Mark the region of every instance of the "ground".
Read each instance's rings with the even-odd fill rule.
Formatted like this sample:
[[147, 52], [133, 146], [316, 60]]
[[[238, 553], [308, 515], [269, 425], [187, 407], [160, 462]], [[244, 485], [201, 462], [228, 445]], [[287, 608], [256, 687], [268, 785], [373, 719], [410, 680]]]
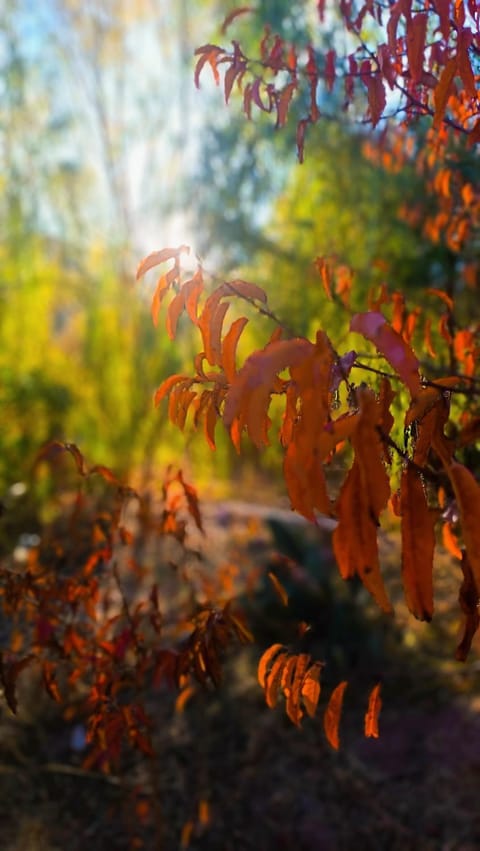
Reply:
[[[480, 847], [480, 811], [478, 807], [478, 782], [480, 775], [480, 703], [478, 693], [480, 664], [476, 648], [463, 666], [453, 660], [460, 618], [456, 607], [460, 570], [444, 552], [435, 566], [437, 616], [430, 626], [416, 623], [401, 602], [398, 537], [394, 530], [381, 538], [382, 561], [396, 606], [396, 621], [378, 615], [360, 588], [345, 593], [337, 580], [329, 546], [329, 531], [287, 526], [287, 536], [262, 511], [250, 513], [237, 503], [206, 506], [207, 554], [203, 567], [223, 564], [225, 575], [240, 598], [259, 645], [232, 648], [227, 655], [221, 688], [198, 688], [181, 712], [175, 708], [175, 694], [165, 688], [152, 689], [146, 704], [154, 723], [155, 761], [129, 752], [120, 768], [110, 776], [83, 768], [83, 726], [81, 718], [64, 719], [60, 708], [41, 693], [34, 677], [25, 677], [20, 692], [20, 711], [16, 718], [3, 705], [0, 718], [0, 799], [1, 847], [8, 851], [77, 851], [87, 848], [112, 851], [134, 848], [203, 851], [247, 851], [340, 849], [421, 849], [425, 851], [472, 851]], [[327, 660], [318, 715], [296, 728], [286, 717], [283, 705], [268, 710], [255, 675], [261, 648], [294, 635], [293, 625], [307, 600], [312, 628], [300, 641], [302, 649]], [[331, 689], [342, 677], [349, 680], [341, 726], [341, 748], [336, 753], [326, 741], [321, 716]], [[304, 563], [289, 588], [293, 617], [283, 608], [265, 574], [271, 569], [281, 574], [296, 547]], [[364, 739], [363, 722], [368, 691], [380, 676], [384, 684], [379, 739]], [[144, 554], [157, 580], [161, 579], [154, 545]], [[245, 578], [251, 568], [257, 570], [255, 593], [245, 593]], [[280, 542], [287, 551], [280, 560], [274, 553]]]

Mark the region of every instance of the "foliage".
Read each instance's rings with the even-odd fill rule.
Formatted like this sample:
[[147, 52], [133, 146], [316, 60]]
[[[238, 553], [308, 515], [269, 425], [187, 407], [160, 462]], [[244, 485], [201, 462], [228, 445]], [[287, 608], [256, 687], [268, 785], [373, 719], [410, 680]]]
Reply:
[[[402, 292], [369, 291], [367, 311], [351, 313], [352, 271], [323, 256], [317, 263], [327, 298], [350, 313], [349, 330], [372, 345], [380, 366], [370, 366], [353, 349], [340, 351], [323, 329], [316, 330], [314, 343], [280, 321], [267, 305], [267, 294], [255, 284], [239, 279], [223, 281], [202, 300], [204, 271], [200, 265], [192, 278], [182, 283], [179, 257], [187, 248], [183, 246], [150, 254], [139, 264], [137, 278], [156, 265], [172, 260], [175, 264], [159, 279], [153, 303], [154, 317], [170, 289], [174, 292], [167, 311], [167, 332], [174, 338], [178, 317], [184, 310], [202, 335], [193, 375], [176, 374], [164, 381], [155, 394], [157, 404], [168, 395], [170, 419], [183, 429], [190, 409], [195, 427], [202, 421], [208, 445], [215, 449], [215, 424], [221, 418], [237, 451], [241, 452], [244, 432], [258, 449], [269, 445], [272, 420], [269, 414], [273, 396], [282, 399], [283, 415], [278, 437], [284, 453], [283, 472], [292, 508], [316, 523], [319, 514], [337, 519], [332, 541], [340, 573], [345, 580], [357, 575], [385, 613], [393, 611], [380, 569], [377, 540], [380, 517], [389, 504], [401, 520], [403, 585], [408, 608], [420, 621], [433, 618], [433, 564], [436, 523], [441, 520], [444, 540], [461, 559], [464, 579], [460, 602], [466, 617], [464, 636], [456, 652], [459, 659], [466, 658], [477, 623], [476, 606], [480, 588], [478, 545], [480, 490], [472, 472], [459, 460], [465, 447], [478, 437], [478, 382], [475, 377], [478, 326], [458, 326], [452, 288], [429, 290], [448, 308], [439, 321], [438, 334], [445, 353], [446, 373], [428, 375], [430, 364], [421, 362], [411, 346], [417, 325], [423, 328], [423, 343], [431, 358], [436, 356], [431, 339], [431, 321], [419, 305], [407, 311]], [[351, 106], [375, 127], [384, 120], [387, 107], [386, 86], [399, 98], [394, 114], [402, 113], [404, 129], [420, 114], [432, 116], [433, 133], [425, 140], [426, 161], [442, 162], [451, 138], [466, 136], [469, 147], [476, 144], [480, 125], [476, 81], [469, 52], [479, 48], [470, 24], [479, 23], [476, 4], [438, 4], [424, 9], [402, 0], [386, 10], [378, 3], [340, 4], [340, 15], [354, 47], [341, 56], [332, 48], [320, 57], [309, 44], [303, 62], [298, 48], [266, 30], [260, 45], [260, 59], [249, 59], [235, 40], [231, 51], [210, 43], [197, 50], [196, 83], [208, 64], [218, 85], [222, 69], [225, 101], [229, 102], [235, 83], [241, 91], [243, 111], [249, 119], [254, 108], [275, 115], [277, 129], [286, 125], [291, 101], [307, 87], [308, 114], [297, 122], [297, 150], [302, 163], [306, 128], [322, 119], [320, 85], [330, 92], [340, 77], [345, 88], [345, 109]], [[249, 318], [242, 315], [223, 328], [231, 296], [249, 303], [277, 326], [263, 347], [251, 353], [237, 370], [236, 349]], [[288, 715], [298, 722], [301, 691], [309, 660], [281, 655]], [[324, 466], [347, 444], [353, 459], [336, 498], [328, 492]], [[391, 435], [394, 420], [389, 408], [397, 395], [401, 404], [405, 449]], [[451, 398], [462, 400], [457, 423], [449, 422]], [[468, 222], [454, 244], [448, 234], [449, 247], [458, 249], [470, 230]], [[380, 36], [376, 45], [364, 35], [367, 20]], [[472, 186], [461, 193], [464, 201], [479, 207]], [[360, 369], [379, 379], [369, 386], [357, 379]], [[354, 98], [360, 84], [366, 96], [365, 107]], [[296, 663], [301, 670], [295, 690], [290, 688]], [[230, 25], [244, 9], [227, 17], [223, 29]], [[322, 23], [326, 4], [320, 3], [317, 10]], [[276, 665], [272, 684], [279, 685]], [[391, 304], [387, 317], [381, 310]]]
[[[380, 565], [378, 539], [380, 524], [398, 517], [401, 537], [401, 576], [406, 606], [417, 620], [431, 621], [434, 611], [434, 556], [438, 535], [459, 563], [464, 577], [458, 596], [465, 627], [455, 657], [465, 661], [479, 625], [480, 571], [480, 489], [471, 450], [480, 433], [477, 324], [458, 309], [457, 277], [450, 273], [411, 304], [403, 292], [372, 279], [364, 304], [359, 306], [353, 269], [328, 253], [313, 258], [326, 302], [342, 314], [350, 333], [335, 340], [331, 325], [300, 330], [277, 317], [262, 286], [238, 276], [226, 280], [209, 274], [200, 263], [189, 277], [181, 269], [187, 245], [153, 251], [138, 264], [137, 279], [160, 266], [150, 309], [155, 327], [165, 306], [167, 336], [175, 341], [182, 321], [192, 325], [201, 339], [191, 370], [174, 371], [158, 385], [154, 398], [157, 407], [168, 401], [168, 419], [181, 430], [202, 428], [207, 446], [216, 450], [218, 422], [223, 424], [237, 453], [242, 454], [247, 440], [262, 452], [275, 438], [283, 456], [283, 476], [292, 509], [312, 523], [333, 529], [333, 549], [342, 580], [358, 579], [380, 610], [390, 616], [394, 609]], [[0, 679], [8, 709], [16, 714], [18, 685], [25, 669], [36, 668], [49, 698], [85, 718], [90, 747], [83, 766], [108, 771], [121, 764], [125, 748], [134, 747], [148, 759], [156, 757], [145, 693], [150, 686], [179, 691], [176, 707], [180, 712], [198, 686], [204, 690], [221, 683], [223, 657], [231, 646], [251, 642], [253, 635], [230, 600], [230, 584], [204, 577], [205, 599], [200, 600], [188, 563], [187, 520], [205, 532], [196, 492], [180, 471], [170, 470], [162, 486], [160, 514], [154, 517], [140, 495], [102, 463], [90, 467], [76, 444], [53, 437], [37, 458], [37, 471], [50, 464], [56, 475], [65, 453], [72, 458], [81, 484], [71, 503], [67, 536], [58, 534], [66, 515], [55, 516], [42, 539], [27, 551], [23, 565], [7, 560], [0, 570], [0, 587], [8, 634], [7, 647], [0, 656]], [[421, 6], [406, 0], [388, 6], [369, 0], [365, 3], [341, 2], [339, 12], [346, 34], [344, 55], [335, 45], [320, 53], [312, 43], [300, 48], [268, 30], [261, 39], [259, 59], [250, 60], [235, 40], [231, 51], [210, 43], [197, 50], [196, 82], [208, 65], [229, 102], [235, 86], [241, 90], [243, 110], [249, 118], [254, 108], [275, 116], [278, 130], [286, 126], [294, 100], [306, 105], [307, 113], [296, 122], [297, 155], [303, 161], [306, 130], [323, 118], [323, 102], [336, 86], [343, 85], [345, 108], [374, 128], [383, 124], [386, 110], [403, 121], [379, 140], [373, 134], [370, 155], [389, 167], [412, 160], [411, 125], [418, 115], [432, 119], [421, 148], [414, 154], [441, 209], [428, 212], [424, 225], [433, 242], [443, 239], [450, 255], [468, 256], [468, 241], [478, 239], [479, 198], [468, 169], [479, 138], [478, 81], [472, 63], [478, 49], [476, 4], [439, 2]], [[287, 715], [295, 725], [318, 712], [323, 663], [277, 641], [261, 655], [257, 675], [270, 708], [283, 693]], [[144, 569], [135, 548], [153, 532], [162, 545], [162, 582], [137, 595]], [[322, 719], [326, 737], [334, 750], [340, 745], [339, 727], [347, 681], [342, 679], [332, 690]], [[378, 738], [382, 686], [378, 680], [370, 691], [364, 719], [365, 737]], [[247, 331], [254, 318], [267, 326], [263, 346], [248, 350]], [[166, 575], [170, 569], [185, 593], [177, 606]], [[273, 571], [269, 578], [284, 607], [290, 595]], [[119, 408], [125, 402], [112, 383], [117, 376], [107, 372], [108, 389]], [[226, 16], [224, 31], [250, 9], [244, 8]], [[341, 458], [342, 481], [328, 475], [329, 467]], [[477, 274], [462, 268], [463, 282], [473, 289]], [[193, 824], [187, 822], [181, 843], [188, 846]], [[317, 13], [322, 24], [327, 4], [317, 3]], [[439, 315], [423, 305], [429, 300], [443, 311]], [[209, 822], [204, 807], [198, 821]], [[458, 152], [453, 169], [446, 161]]]

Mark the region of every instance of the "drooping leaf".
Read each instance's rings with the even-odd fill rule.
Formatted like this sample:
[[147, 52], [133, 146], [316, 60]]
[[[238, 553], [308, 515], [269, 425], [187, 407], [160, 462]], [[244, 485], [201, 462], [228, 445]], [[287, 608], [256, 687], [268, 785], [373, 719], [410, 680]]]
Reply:
[[222, 354], [221, 359], [224, 372], [228, 382], [233, 382], [237, 373], [236, 366], [236, 352], [239, 339], [244, 328], [248, 321], [247, 317], [240, 317], [233, 322], [228, 332], [224, 337], [222, 344]]
[[437, 516], [428, 506], [423, 485], [417, 470], [408, 465], [402, 474], [400, 497], [402, 548], [402, 578], [407, 606], [414, 616], [420, 620], [430, 621], [433, 614], [433, 558], [435, 543], [434, 527]]
[[286, 712], [291, 721], [298, 727], [303, 716], [303, 709], [301, 703], [301, 690], [306, 672], [310, 663], [310, 655], [303, 653], [297, 656], [294, 675], [291, 682], [290, 690], [287, 696], [286, 707]]
[[402, 338], [386, 321], [383, 315], [378, 312], [368, 312], [356, 315], [351, 320], [350, 329], [359, 333], [370, 340], [391, 365], [407, 387], [413, 398], [417, 395], [421, 387], [419, 371], [419, 362], [411, 349]]
[[304, 678], [301, 689], [301, 695], [304, 706], [308, 716], [313, 718], [316, 712], [321, 690], [320, 681], [320, 674], [322, 666], [321, 662], [314, 662], [307, 671]]
[[407, 47], [407, 54], [410, 73], [414, 84], [418, 83], [422, 77], [424, 56], [428, 17], [427, 13], [422, 12], [410, 17], [407, 21], [407, 33], [406, 37]]
[[325, 711], [323, 721], [326, 738], [333, 749], [338, 750], [340, 745], [339, 732], [339, 726], [343, 705], [344, 694], [348, 684], [345, 680], [337, 685], [330, 697], [328, 705]]
[[480, 486], [470, 471], [463, 465], [455, 461], [447, 462], [443, 455], [444, 466], [453, 487], [460, 512], [461, 527], [469, 564], [477, 590], [477, 597], [480, 597]]
[[278, 653], [287, 649], [281, 644], [277, 643], [270, 646], [263, 654], [259, 661], [257, 674], [259, 683], [263, 689], [265, 686], [266, 676], [271, 666], [274, 659]]
[[181, 253], [190, 253], [190, 247], [186, 245], [182, 245], [177, 248], [167, 248], [151, 253], [141, 260], [137, 268], [136, 275], [136, 280], [138, 280], [148, 271], [158, 265], [171, 259], [177, 260]]
[[286, 662], [289, 657], [289, 653], [285, 651], [276, 656], [271, 668], [266, 677], [265, 694], [266, 704], [273, 709], [276, 705], [284, 667]]
[[382, 705], [382, 701], [380, 695], [381, 683], [377, 683], [370, 692], [368, 706], [365, 718], [364, 730], [366, 738], [379, 738], [378, 718]]
[[478, 585], [475, 579], [469, 560], [468, 553], [465, 552], [462, 557], [461, 566], [463, 577], [463, 581], [459, 593], [459, 600], [460, 606], [465, 616], [464, 632], [456, 651], [456, 659], [459, 661], [465, 661], [470, 650], [472, 641], [478, 629], [480, 622], [479, 597]]
[[381, 76], [378, 72], [365, 77], [364, 81], [367, 88], [369, 106], [371, 119], [373, 128], [377, 125], [381, 118], [385, 109], [386, 101], [385, 86]]
[[435, 112], [433, 120], [433, 127], [438, 130], [443, 120], [448, 100], [453, 82], [457, 69], [457, 57], [452, 57], [447, 62], [443, 70], [438, 83], [434, 91], [434, 96]]
[[280, 600], [284, 606], [288, 606], [288, 594], [284, 587], [275, 574], [272, 571], [268, 572], [268, 576]]
[[249, 13], [253, 13], [257, 10], [253, 7], [249, 6], [243, 6], [234, 9], [226, 16], [222, 24], [221, 29], [221, 33], [225, 34], [228, 28], [233, 21], [238, 17], [245, 14]]

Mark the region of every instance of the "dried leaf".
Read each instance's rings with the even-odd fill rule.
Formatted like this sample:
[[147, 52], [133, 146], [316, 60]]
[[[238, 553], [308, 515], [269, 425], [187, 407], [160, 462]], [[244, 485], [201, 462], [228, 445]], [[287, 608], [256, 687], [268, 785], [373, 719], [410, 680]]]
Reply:
[[340, 742], [339, 737], [339, 726], [343, 704], [344, 693], [348, 683], [344, 681], [336, 686], [330, 697], [328, 705], [325, 711], [323, 721], [326, 737], [329, 743], [335, 750], [339, 749]]

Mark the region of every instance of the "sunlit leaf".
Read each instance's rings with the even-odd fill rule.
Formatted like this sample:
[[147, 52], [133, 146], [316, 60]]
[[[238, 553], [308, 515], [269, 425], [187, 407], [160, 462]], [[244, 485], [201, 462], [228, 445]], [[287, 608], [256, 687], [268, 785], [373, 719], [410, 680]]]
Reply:
[[433, 614], [433, 558], [435, 543], [434, 527], [438, 515], [428, 507], [423, 484], [417, 471], [409, 466], [402, 472], [400, 497], [402, 549], [402, 578], [407, 606], [418, 620], [430, 621]]
[[330, 745], [337, 751], [340, 745], [339, 732], [339, 727], [343, 704], [345, 690], [348, 684], [345, 680], [337, 685], [331, 695], [326, 709], [324, 714], [323, 723], [326, 737]]
[[382, 705], [382, 701], [380, 695], [381, 683], [377, 683], [370, 693], [367, 711], [365, 717], [364, 730], [366, 738], [379, 738], [378, 718]]

